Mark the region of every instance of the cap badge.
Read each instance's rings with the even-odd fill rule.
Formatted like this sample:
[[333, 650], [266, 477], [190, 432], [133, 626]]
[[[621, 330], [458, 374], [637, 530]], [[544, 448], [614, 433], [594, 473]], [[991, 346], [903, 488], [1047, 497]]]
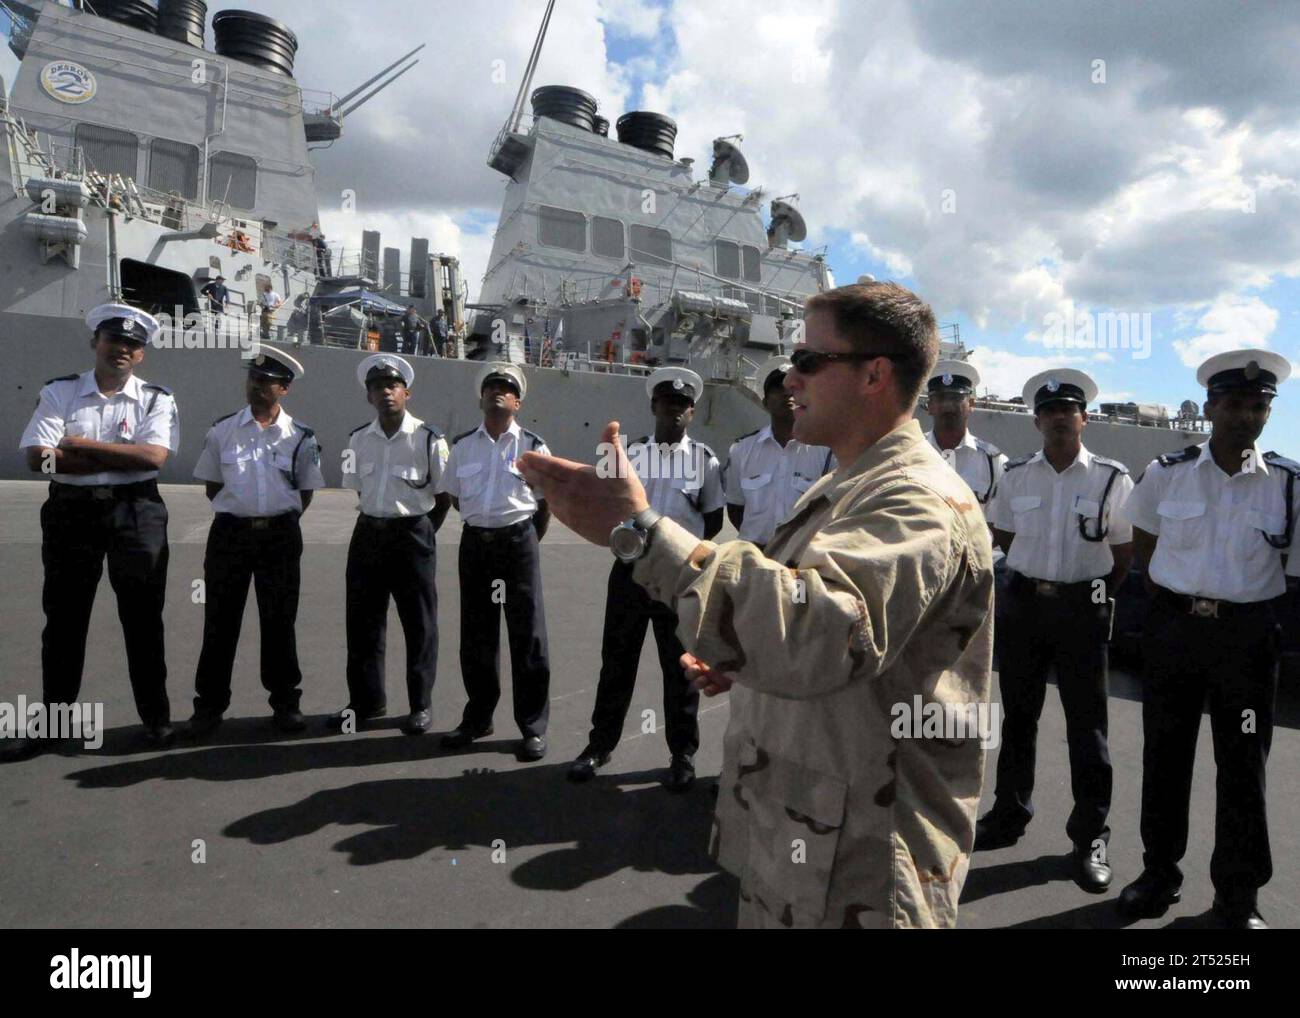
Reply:
[[684, 382], [679, 378], [673, 380], [672, 385], [675, 390], [682, 390], [685, 386]]
[[1047, 380], [1046, 385], [1047, 390], [1054, 393], [1058, 391], [1060, 387], [1060, 384], [1056, 378], [1052, 377]]
[[945, 373], [942, 377], [942, 381], [943, 385], [947, 386], [951, 386], [953, 384], [954, 376], [950, 373]]
[[1252, 359], [1246, 365], [1244, 369], [1244, 375], [1247, 380], [1253, 381], [1260, 376], [1260, 367], [1257, 361]]
[[266, 356], [260, 354], [254, 358], [254, 364], [260, 367], [264, 365], [266, 361]]

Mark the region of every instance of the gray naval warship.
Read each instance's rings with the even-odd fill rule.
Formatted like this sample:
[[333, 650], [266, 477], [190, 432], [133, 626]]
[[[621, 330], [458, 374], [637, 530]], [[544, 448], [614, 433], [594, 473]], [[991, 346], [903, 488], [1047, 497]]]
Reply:
[[[122, 301], [160, 315], [165, 326], [143, 367], [144, 378], [175, 390], [182, 422], [182, 447], [163, 472], [163, 481], [187, 481], [207, 425], [241, 401], [240, 361], [261, 341], [256, 296], [267, 285], [285, 299], [272, 318], [265, 342], [289, 344], [308, 371], [291, 396], [294, 415], [312, 425], [323, 442], [327, 482], [339, 483], [336, 452], [365, 411], [355, 387], [355, 367], [409, 304], [427, 319], [440, 307], [451, 324], [450, 357], [419, 360], [414, 408], [449, 433], [475, 424], [474, 360], [507, 359], [525, 366], [530, 392], [523, 416], [562, 455], [587, 459], [606, 419], [648, 423], [641, 376], [661, 364], [690, 365], [710, 383], [692, 428], [718, 450], [767, 420], [751, 387], [757, 364], [797, 342], [805, 299], [835, 284], [824, 254], [796, 248], [809, 231], [792, 195], [765, 200], [762, 188], [748, 189], [749, 168], [735, 135], [714, 140], [707, 175], [674, 153], [676, 123], [657, 112], [627, 111], [611, 126], [593, 97], [577, 89], [554, 85], [530, 90], [554, 4], [548, 5], [512, 109], [489, 151], [487, 165], [509, 179], [480, 296], [472, 303], [457, 260], [412, 238], [405, 273], [400, 252], [366, 230], [359, 252], [328, 244], [320, 232], [311, 150], [340, 138], [346, 116], [414, 66], [415, 49], [343, 97], [302, 89], [292, 75], [298, 41], [289, 27], [257, 13], [221, 10], [210, 19], [216, 50], [204, 49], [209, 21], [202, 0], [83, 0], [74, 6], [2, 0], [20, 70], [0, 105], [7, 157], [0, 162], [0, 341], [5, 344], [3, 431], [18, 436], [44, 381], [88, 366], [84, 313], [103, 301]], [[1090, 447], [1140, 470], [1153, 456], [1203, 439], [1194, 404], [1171, 418], [1162, 407], [1103, 405], [1088, 433]], [[971, 430], [1015, 456], [1037, 447], [1032, 419], [1022, 405], [984, 394]], [[220, 273], [232, 295], [226, 314], [214, 317], [200, 291]], [[0, 477], [30, 477], [12, 442], [0, 450]], [[943, 357], [967, 357], [955, 326], [945, 327]]]

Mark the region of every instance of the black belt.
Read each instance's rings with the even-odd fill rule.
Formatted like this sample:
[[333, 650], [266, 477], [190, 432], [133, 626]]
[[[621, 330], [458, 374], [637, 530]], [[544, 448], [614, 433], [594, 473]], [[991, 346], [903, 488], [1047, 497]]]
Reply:
[[498, 539], [505, 539], [521, 532], [532, 526], [532, 517], [517, 523], [497, 528], [478, 527], [468, 524], [464, 524], [464, 533], [484, 542], [491, 542]]
[[216, 514], [216, 519], [220, 521], [225, 525], [241, 529], [261, 530], [273, 529], [295, 525], [299, 517], [298, 513], [290, 511], [279, 515], [267, 517], [241, 517], [230, 513], [220, 512]]
[[426, 514], [389, 517], [377, 517], [360, 512], [358, 521], [369, 526], [382, 527], [391, 527], [410, 526], [428, 518]]
[[1270, 613], [1274, 610], [1273, 599], [1253, 602], [1235, 602], [1218, 599], [1203, 598], [1180, 594], [1162, 587], [1157, 587], [1156, 598], [1183, 614], [1206, 619], [1225, 619]]
[[158, 495], [157, 483], [154, 479], [132, 483], [115, 485], [77, 485], [55, 482], [50, 483], [50, 498], [76, 500], [97, 500], [102, 501], [154, 497]]
[[1068, 583], [1062, 582], [1039, 580], [1013, 571], [1008, 584], [1009, 590], [1016, 595], [1024, 594], [1051, 599], [1063, 599], [1075, 597], [1090, 597], [1097, 580], [1086, 580]]

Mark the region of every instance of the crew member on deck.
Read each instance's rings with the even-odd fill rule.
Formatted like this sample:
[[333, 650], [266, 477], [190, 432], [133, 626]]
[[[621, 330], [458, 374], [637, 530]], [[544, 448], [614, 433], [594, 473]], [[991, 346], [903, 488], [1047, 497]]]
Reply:
[[386, 714], [385, 665], [386, 629], [390, 596], [396, 605], [406, 641], [406, 681], [410, 712], [402, 730], [410, 735], [424, 734], [431, 725], [431, 693], [435, 681], [438, 647], [435, 536], [449, 508], [451, 498], [438, 493], [448, 459], [448, 447], [442, 433], [406, 410], [415, 373], [409, 361], [383, 352], [363, 359], [356, 375], [378, 417], [352, 431], [343, 462], [343, 485], [358, 492], [359, 512], [349, 547], [346, 570], [346, 613], [348, 706], [330, 718], [332, 725], [346, 731], [351, 723], [360, 725]]
[[[45, 569], [42, 602], [46, 623], [42, 636], [43, 701], [47, 704], [76, 703], [81, 685], [87, 634], [98, 584], [107, 558], [109, 578], [117, 598], [134, 698], [150, 746], [166, 746], [173, 737], [167, 693], [163, 617], [168, 559], [167, 512], [156, 483], [159, 470], [180, 445], [177, 406], [169, 389], [147, 383], [133, 373], [160, 327], [152, 316], [127, 305], [105, 303], [86, 315], [95, 357], [95, 369], [47, 381], [19, 444], [33, 473], [50, 478], [49, 498], [42, 508], [42, 558]], [[10, 756], [23, 757], [40, 751], [44, 743], [30, 737], [10, 748]]]
[[1299, 465], [1257, 445], [1279, 385], [1291, 373], [1287, 358], [1267, 350], [1250, 349], [1213, 355], [1200, 366], [1196, 378], [1208, 391], [1203, 413], [1213, 424], [1209, 441], [1153, 460], [1123, 511], [1134, 529], [1135, 550], [1153, 595], [1144, 645], [1142, 831], [1145, 870], [1119, 897], [1119, 910], [1130, 917], [1157, 917], [1181, 897], [1182, 873], [1178, 865], [1187, 847], [1189, 801], [1201, 714], [1208, 698], [1217, 774], [1214, 848], [1210, 866], [1216, 919], [1228, 928], [1267, 928], [1257, 908], [1257, 891], [1271, 879], [1272, 868], [1266, 812], [1265, 775], [1272, 734], [1279, 664], [1279, 598], [1286, 592], [1282, 556], [1290, 551], [1285, 571], [1298, 576], [1293, 530]]
[[310, 504], [314, 490], [324, 487], [315, 431], [292, 418], [280, 404], [293, 382], [304, 375], [302, 364], [284, 352], [267, 349], [247, 362], [246, 407], [213, 422], [194, 470], [194, 478], [203, 481], [215, 515], [209, 531], [205, 556], [204, 636], [195, 679], [195, 711], [187, 730], [191, 738], [204, 738], [219, 726], [230, 702], [232, 673], [251, 579], [254, 587], [261, 630], [261, 682], [270, 695], [274, 726], [283, 733], [301, 732], [306, 726], [299, 708], [301, 678], [295, 634], [303, 543], [298, 519]]
[[1114, 596], [1132, 560], [1132, 529], [1117, 512], [1134, 486], [1124, 464], [1092, 454], [1082, 443], [1088, 405], [1097, 395], [1097, 384], [1081, 371], [1060, 367], [1033, 376], [1024, 388], [1024, 402], [1034, 408], [1035, 425], [1043, 437], [1043, 449], [1028, 458], [1008, 463], [988, 511], [996, 543], [1006, 551], [1010, 578], [1005, 612], [995, 633], [1004, 716], [993, 809], [977, 824], [976, 851], [1014, 844], [1032, 818], [1037, 731], [1049, 671], [1054, 664], [1067, 730], [1074, 807], [1065, 829], [1074, 846], [1074, 878], [1085, 891], [1100, 892], [1110, 885], [1111, 871], [1107, 856], [1112, 771], [1108, 748], [1107, 651]]
[[[653, 600], [633, 581], [631, 561], [615, 560], [608, 582], [601, 655], [602, 661], [588, 746], [569, 768], [568, 778], [579, 783], [590, 779], [618, 745], [635, 685], [638, 665], [648, 623], [652, 623], [663, 676], [665, 729], [671, 757], [667, 786], [670, 791], [684, 792], [695, 782], [694, 757], [699, 741], [697, 716], [699, 694], [688, 682], [681, 661], [685, 649], [676, 634], [678, 618], [669, 606]], [[653, 372], [645, 383], [655, 421], [655, 433], [628, 444], [627, 456], [645, 489], [651, 507], [703, 540], [710, 540], [721, 530], [724, 500], [721, 468], [712, 450], [687, 436], [696, 401], [704, 393], [703, 381], [696, 372], [680, 367], [662, 367]]]
[[973, 365], [959, 360], [940, 360], [928, 382], [928, 410], [934, 421], [934, 428], [924, 436], [970, 487], [985, 511], [996, 492], [998, 483], [1008, 459], [996, 446], [970, 433], [968, 423], [974, 408], [974, 397], [981, 377]]
[[794, 421], [794, 397], [783, 385], [792, 363], [787, 355], [767, 359], [758, 369], [755, 381], [762, 386], [763, 404], [769, 415], [769, 425], [740, 437], [731, 445], [724, 473], [728, 517], [742, 539], [763, 546], [771, 539], [778, 524], [787, 518], [801, 495], [837, 465], [829, 448], [807, 445], [792, 437]]
[[550, 670], [538, 547], [550, 519], [543, 495], [531, 487], [516, 467], [516, 459], [528, 451], [551, 454], [542, 438], [515, 421], [526, 394], [526, 377], [515, 364], [489, 363], [477, 377], [484, 422], [454, 438], [443, 485], [464, 521], [459, 556], [461, 600], [461, 668], [468, 698], [460, 726], [443, 738], [443, 746], [457, 749], [493, 732], [493, 713], [500, 697], [499, 659], [500, 609], [504, 603], [512, 669], [514, 717], [523, 737], [517, 754], [522, 761], [540, 760], [547, 751]]

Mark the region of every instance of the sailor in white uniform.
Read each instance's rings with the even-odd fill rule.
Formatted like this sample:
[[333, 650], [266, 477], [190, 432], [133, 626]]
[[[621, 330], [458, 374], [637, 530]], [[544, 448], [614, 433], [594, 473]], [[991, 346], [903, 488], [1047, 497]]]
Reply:
[[500, 697], [499, 654], [501, 610], [504, 606], [511, 656], [514, 717], [522, 736], [517, 755], [523, 761], [539, 761], [547, 751], [550, 667], [538, 546], [550, 519], [543, 495], [531, 488], [515, 465], [517, 458], [530, 451], [551, 454], [541, 436], [521, 426], [516, 419], [527, 392], [526, 378], [517, 365], [491, 362], [479, 373], [478, 386], [483, 423], [454, 437], [442, 489], [451, 496], [464, 523], [459, 552], [461, 599], [461, 668], [468, 698], [460, 726], [443, 738], [443, 746], [460, 748], [492, 732], [493, 713]]
[[232, 673], [251, 579], [254, 588], [261, 630], [260, 679], [270, 695], [274, 726], [283, 733], [301, 732], [306, 726], [299, 708], [302, 676], [296, 649], [296, 628], [303, 543], [299, 520], [316, 490], [325, 486], [315, 431], [287, 413], [281, 402], [305, 370], [295, 358], [274, 348], [264, 348], [247, 363], [246, 406], [213, 422], [193, 474], [204, 483], [215, 514], [209, 531], [204, 562], [205, 588], [203, 643], [196, 672], [194, 714], [187, 727], [190, 738], [203, 738], [218, 727], [230, 702]]
[[1295, 575], [1296, 462], [1262, 450], [1258, 444], [1279, 384], [1291, 374], [1288, 359], [1268, 350], [1248, 349], [1214, 355], [1200, 366], [1196, 378], [1208, 391], [1203, 413], [1213, 424], [1209, 441], [1153, 460], [1122, 511], [1134, 529], [1135, 549], [1153, 595], [1144, 645], [1142, 831], [1145, 871], [1118, 899], [1122, 913], [1136, 917], [1156, 917], [1180, 898], [1182, 874], [1178, 865], [1187, 847], [1189, 800], [1201, 715], [1208, 700], [1217, 772], [1215, 834], [1210, 876], [1215, 889], [1215, 916], [1229, 928], [1267, 928], [1257, 909], [1257, 891], [1272, 878], [1264, 777], [1271, 740], [1279, 662], [1279, 599], [1285, 591], [1283, 555], [1290, 552], [1285, 571]]
[[924, 436], [969, 486], [982, 507], [986, 508], [994, 495], [1008, 458], [993, 444], [975, 436], [967, 428], [974, 406], [974, 398], [980, 379], [977, 369], [971, 364], [956, 360], [939, 360], [927, 384], [928, 410], [934, 421], [934, 428]]
[[358, 493], [358, 515], [349, 546], [346, 570], [346, 613], [348, 706], [330, 718], [331, 725], [347, 730], [349, 722], [368, 722], [386, 713], [385, 664], [386, 630], [390, 598], [395, 603], [405, 636], [408, 715], [402, 729], [408, 735], [422, 735], [431, 727], [431, 693], [435, 681], [438, 652], [436, 569], [436, 536], [450, 505], [450, 498], [439, 493], [448, 458], [448, 446], [441, 432], [413, 415], [407, 408], [415, 373], [409, 362], [395, 354], [379, 353], [361, 360], [356, 374], [377, 417], [351, 431], [343, 462], [343, 485]]
[[[168, 561], [167, 512], [156, 483], [159, 470], [180, 445], [177, 405], [169, 389], [145, 382], [133, 372], [161, 327], [152, 316], [127, 305], [107, 304], [94, 308], [86, 317], [95, 369], [50, 380], [41, 391], [38, 404], [19, 442], [31, 470], [50, 479], [49, 498], [42, 508], [42, 557], [45, 569], [42, 603], [47, 622], [42, 635], [43, 702], [47, 704], [74, 703], [79, 695], [91, 612], [106, 558], [111, 583], [118, 600], [132, 690], [150, 745], [167, 745], [174, 735], [166, 689], [163, 613]], [[18, 757], [41, 751], [42, 742], [27, 738], [10, 749]]]
[[1118, 511], [1134, 487], [1124, 464], [1091, 453], [1082, 443], [1088, 405], [1097, 395], [1096, 383], [1081, 371], [1061, 367], [1035, 375], [1024, 387], [1024, 402], [1034, 408], [1035, 425], [1043, 437], [1043, 448], [1029, 458], [1008, 463], [987, 513], [998, 544], [1005, 550], [1011, 576], [996, 636], [1004, 717], [994, 807], [977, 825], [976, 851], [1001, 847], [1017, 840], [1032, 817], [1037, 727], [1044, 701], [1047, 675], [1054, 665], [1066, 723], [1074, 807], [1065, 828], [1074, 846], [1074, 877], [1082, 888], [1097, 894], [1109, 886], [1111, 872], [1106, 854], [1110, 833], [1107, 822], [1112, 790], [1112, 770], [1108, 747], [1107, 652], [1114, 596], [1132, 560], [1132, 531]]
[[770, 419], [767, 426], [741, 436], [731, 445], [724, 473], [728, 516], [740, 539], [762, 546], [770, 540], [778, 524], [788, 517], [799, 498], [819, 479], [837, 466], [829, 448], [801, 443], [792, 437], [794, 400], [783, 384], [792, 362], [788, 356], [770, 358], [760, 366], [755, 377]]

